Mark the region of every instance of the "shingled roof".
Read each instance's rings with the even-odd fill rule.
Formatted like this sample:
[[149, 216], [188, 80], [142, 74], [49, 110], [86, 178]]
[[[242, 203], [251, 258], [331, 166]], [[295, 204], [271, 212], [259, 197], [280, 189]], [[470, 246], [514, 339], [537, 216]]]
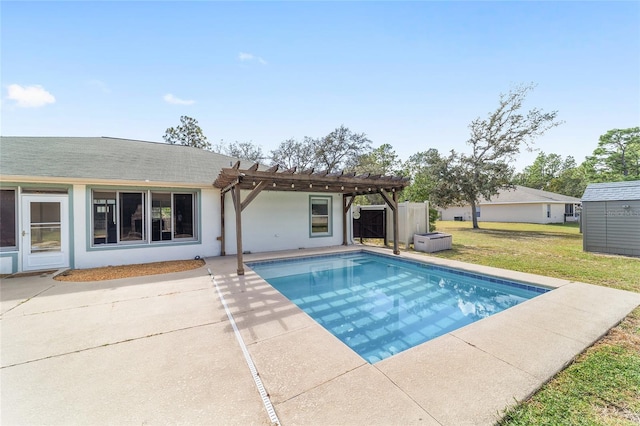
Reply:
[[634, 181], [613, 182], [603, 183], [597, 183], [588, 185], [583, 195], [582, 200], [584, 202], [597, 201], [623, 201], [640, 200], [640, 180]]
[[0, 176], [5, 179], [28, 177], [56, 178], [64, 180], [143, 182], [147, 183], [176, 184], [198, 186], [211, 186], [216, 179], [222, 168], [231, 166], [238, 159], [192, 147], [162, 143], [105, 137], [0, 137]]
[[547, 191], [530, 188], [522, 186], [516, 185], [514, 189], [500, 191], [499, 194], [491, 198], [491, 201], [481, 200], [480, 204], [502, 204], [525, 203], [579, 203], [581, 200], [577, 198]]

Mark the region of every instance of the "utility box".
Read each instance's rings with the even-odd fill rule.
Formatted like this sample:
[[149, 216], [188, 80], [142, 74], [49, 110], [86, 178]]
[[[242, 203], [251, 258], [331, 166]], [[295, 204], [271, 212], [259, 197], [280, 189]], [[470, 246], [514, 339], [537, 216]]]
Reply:
[[433, 232], [431, 233], [414, 234], [414, 250], [431, 253], [434, 252], [451, 249], [452, 243], [452, 235], [438, 232]]

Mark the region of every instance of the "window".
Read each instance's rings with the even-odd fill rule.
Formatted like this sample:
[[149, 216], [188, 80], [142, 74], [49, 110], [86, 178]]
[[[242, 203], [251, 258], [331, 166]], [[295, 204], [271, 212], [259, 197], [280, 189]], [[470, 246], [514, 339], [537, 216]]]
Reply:
[[175, 239], [190, 238], [195, 238], [194, 227], [195, 222], [194, 220], [194, 199], [193, 194], [174, 194], [173, 197], [175, 214], [174, 218], [175, 224], [175, 230], [173, 234]]
[[172, 232], [173, 226], [172, 222], [171, 193], [152, 193], [152, 232], [151, 230], [152, 241], [166, 241], [172, 239]]
[[194, 194], [162, 193], [153, 192], [151, 195], [152, 205], [152, 241], [163, 241], [183, 239], [193, 239], [195, 235]]
[[574, 216], [574, 204], [565, 204], [565, 216]]
[[4, 248], [11, 247], [16, 247], [17, 236], [16, 217], [16, 191], [12, 189], [2, 189], [0, 192], [0, 247]]
[[331, 206], [332, 197], [310, 197], [310, 237], [323, 236], [332, 236], [331, 218], [332, 204]]
[[[173, 241], [177, 240], [194, 239], [196, 235], [195, 194], [189, 193], [156, 192], [146, 191], [135, 192], [121, 191], [106, 191], [94, 190], [93, 195], [92, 224], [93, 228], [93, 245], [112, 244], [124, 244]], [[150, 205], [146, 204], [150, 199]]]
[[144, 193], [135, 193], [121, 192], [119, 195], [119, 203], [120, 221], [119, 225], [120, 241], [142, 241], [146, 240], [145, 229], [145, 218], [144, 197]]
[[31, 253], [42, 252], [60, 252], [62, 249], [62, 232], [61, 210], [59, 202], [40, 202], [32, 201], [30, 204], [30, 222], [31, 248]]
[[551, 216], [551, 206], [552, 205], [548, 204], [546, 206], [546, 214], [547, 218], [550, 218]]
[[117, 243], [117, 226], [116, 203], [116, 192], [96, 192], [93, 193], [93, 244]]
[[477, 207], [476, 208], [476, 218], [480, 218], [481, 216], [481, 211], [479, 206]]

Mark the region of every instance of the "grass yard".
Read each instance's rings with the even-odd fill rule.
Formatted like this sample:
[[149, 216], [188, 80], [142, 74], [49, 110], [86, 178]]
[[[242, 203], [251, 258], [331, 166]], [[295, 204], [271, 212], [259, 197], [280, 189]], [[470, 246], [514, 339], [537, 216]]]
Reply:
[[[500, 424], [507, 425], [640, 425], [640, 308], [637, 309], [600, 341], [583, 353], [566, 369], [558, 375], [531, 398], [508, 412]], [[582, 252], [582, 237], [576, 224], [551, 225], [495, 223], [480, 223], [481, 229], [473, 230], [470, 222], [437, 222], [437, 231], [453, 234], [453, 250], [432, 254], [433, 256], [566, 279], [632, 291], [640, 293], [640, 259]]]
[[640, 258], [605, 255], [584, 252], [582, 248], [582, 235], [577, 224], [552, 225], [502, 223], [480, 223], [480, 229], [473, 230], [470, 222], [437, 222], [437, 231], [453, 234], [453, 250], [434, 254], [439, 257], [543, 275], [594, 284], [631, 291], [640, 292]]

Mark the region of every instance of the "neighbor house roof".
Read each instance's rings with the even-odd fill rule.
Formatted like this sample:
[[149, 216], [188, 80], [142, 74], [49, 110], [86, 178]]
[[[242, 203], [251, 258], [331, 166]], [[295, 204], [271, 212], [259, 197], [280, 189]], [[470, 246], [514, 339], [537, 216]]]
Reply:
[[185, 185], [211, 186], [222, 169], [230, 166], [238, 159], [188, 146], [105, 137], [0, 137], [0, 175], [4, 180], [26, 178], [58, 179], [62, 180], [92, 182], [114, 181]]
[[640, 180], [634, 181], [613, 182], [603, 183], [597, 183], [588, 185], [583, 195], [582, 200], [583, 202], [596, 201], [619, 201], [640, 200]]
[[498, 195], [492, 197], [490, 201], [485, 200], [481, 200], [479, 204], [502, 204], [525, 203], [578, 203], [582, 200], [578, 198], [555, 193], [547, 191], [530, 188], [517, 185], [513, 189], [500, 191]]

